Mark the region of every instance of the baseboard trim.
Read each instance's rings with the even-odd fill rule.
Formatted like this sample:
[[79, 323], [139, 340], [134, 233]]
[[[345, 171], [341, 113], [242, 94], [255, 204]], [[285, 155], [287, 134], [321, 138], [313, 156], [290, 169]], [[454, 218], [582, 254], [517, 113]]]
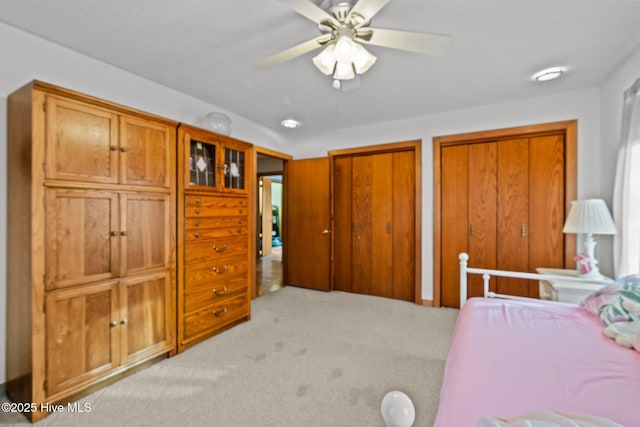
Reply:
[[422, 303], [422, 305], [425, 306], [429, 307], [433, 307], [433, 300], [424, 300], [423, 298]]

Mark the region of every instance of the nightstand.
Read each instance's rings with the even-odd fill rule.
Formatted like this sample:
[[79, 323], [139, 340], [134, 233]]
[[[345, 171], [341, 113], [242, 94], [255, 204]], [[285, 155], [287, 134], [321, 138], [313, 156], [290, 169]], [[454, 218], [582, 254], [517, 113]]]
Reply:
[[[550, 300], [568, 303], [578, 304], [585, 298], [595, 291], [600, 289], [614, 280], [606, 277], [596, 282], [586, 283], [581, 283], [570, 281], [563, 281], [562, 279], [552, 280], [541, 280], [539, 283], [539, 298], [546, 300]], [[547, 275], [573, 277], [578, 277], [578, 270], [547, 268], [536, 268], [537, 273]]]

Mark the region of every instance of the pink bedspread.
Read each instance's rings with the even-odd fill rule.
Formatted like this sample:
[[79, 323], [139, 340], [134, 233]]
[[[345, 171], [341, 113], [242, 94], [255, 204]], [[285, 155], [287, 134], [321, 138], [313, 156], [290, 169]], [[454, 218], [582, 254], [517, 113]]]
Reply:
[[578, 306], [567, 306], [551, 302], [472, 298], [466, 303], [459, 316], [445, 370], [439, 409], [435, 424], [438, 427], [472, 427], [481, 416], [513, 417], [530, 411], [545, 410], [583, 413], [604, 417], [629, 427], [640, 427], [640, 353], [619, 346], [602, 334], [603, 327], [599, 320]]

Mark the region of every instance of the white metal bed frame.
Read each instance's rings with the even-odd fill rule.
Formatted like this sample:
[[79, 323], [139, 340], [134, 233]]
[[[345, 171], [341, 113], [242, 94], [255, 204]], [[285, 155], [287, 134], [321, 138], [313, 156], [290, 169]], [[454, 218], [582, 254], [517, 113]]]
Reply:
[[[591, 283], [602, 284], [602, 280], [588, 279], [588, 278], [564, 276], [548, 275], [535, 273], [519, 272], [468, 267], [469, 255], [463, 252], [459, 254], [460, 272], [460, 308], [462, 308], [467, 299], [467, 274], [479, 274], [483, 276], [484, 297], [495, 298], [502, 298], [531, 300], [532, 298], [501, 294], [489, 291], [489, 281], [492, 276], [518, 278], [541, 281], [542, 280], [561, 280], [565, 282]], [[561, 304], [575, 305], [575, 304], [555, 302]]]

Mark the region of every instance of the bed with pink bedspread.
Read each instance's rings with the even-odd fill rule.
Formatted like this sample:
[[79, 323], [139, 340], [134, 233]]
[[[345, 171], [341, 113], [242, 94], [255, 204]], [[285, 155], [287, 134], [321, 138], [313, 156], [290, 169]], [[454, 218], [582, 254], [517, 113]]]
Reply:
[[581, 306], [529, 299], [471, 298], [461, 309], [447, 360], [436, 422], [436, 427], [460, 427], [475, 426], [481, 417], [511, 418], [533, 411], [545, 411], [586, 414], [605, 418], [629, 427], [640, 426], [640, 352], [622, 346], [603, 334], [603, 325], [600, 319]]

